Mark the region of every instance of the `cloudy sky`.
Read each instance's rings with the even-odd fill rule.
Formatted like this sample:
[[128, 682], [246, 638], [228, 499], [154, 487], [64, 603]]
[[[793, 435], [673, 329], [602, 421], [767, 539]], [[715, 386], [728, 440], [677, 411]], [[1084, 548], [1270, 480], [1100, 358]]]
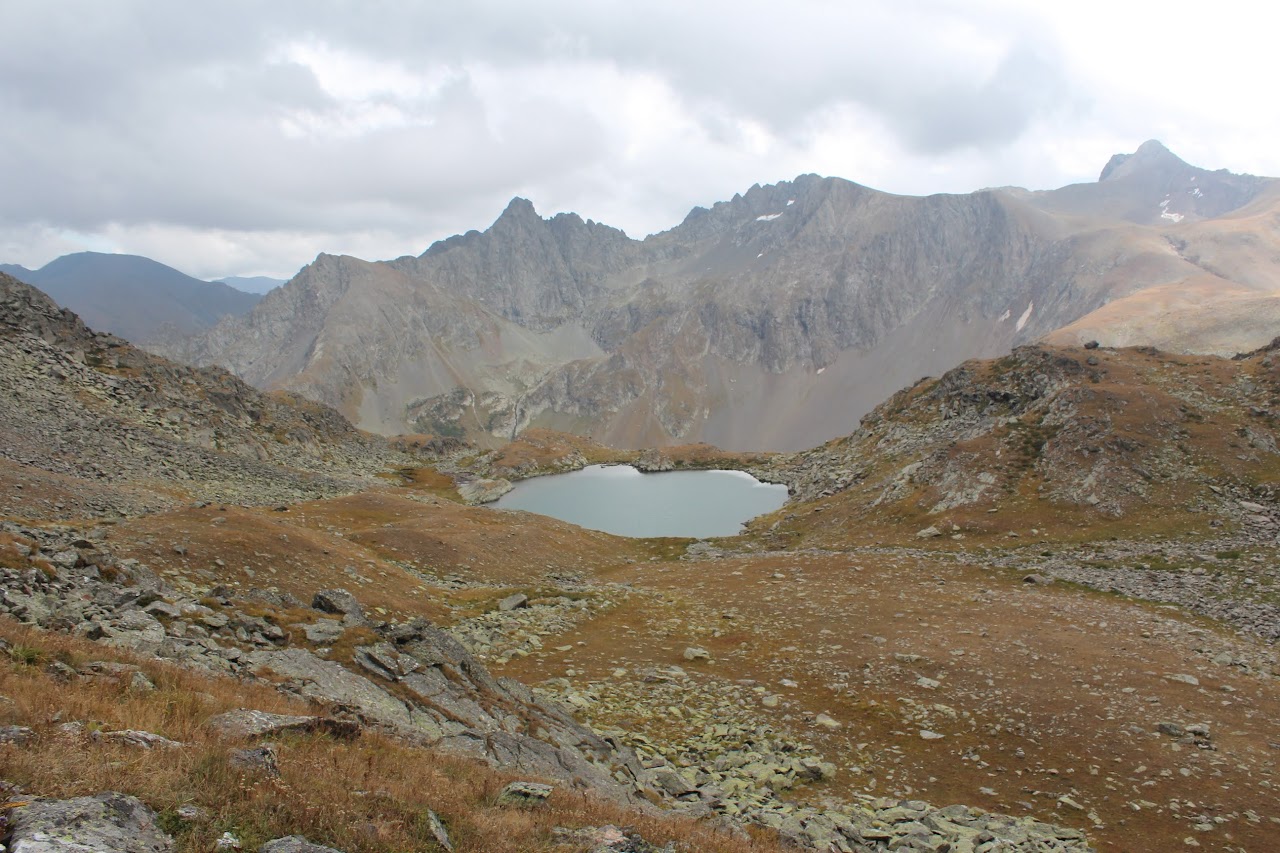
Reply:
[[1280, 176], [1280, 109], [1272, 92], [1275, 15], [1255, 0], [1019, 2], [1015, 0], [683, 0], [549, 0], [220, 2], [197, 4], [155, 0], [4, 0], [0, 12], [0, 261], [38, 267], [60, 254], [87, 249], [144, 254], [201, 277], [259, 274], [288, 277], [322, 250], [373, 259], [420, 253], [433, 240], [491, 223], [513, 195], [528, 196], [543, 215], [569, 210], [640, 236], [676, 225], [693, 205], [708, 205], [752, 186], [818, 171], [898, 193], [960, 192], [1007, 183], [1041, 189], [1095, 178], [1109, 156], [1156, 137], [1195, 165]]

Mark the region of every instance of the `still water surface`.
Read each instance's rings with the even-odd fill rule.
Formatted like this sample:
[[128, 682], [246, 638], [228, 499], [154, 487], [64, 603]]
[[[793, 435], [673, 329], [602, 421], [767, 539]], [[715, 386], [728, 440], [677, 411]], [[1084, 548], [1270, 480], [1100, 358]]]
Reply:
[[627, 465], [594, 465], [572, 473], [539, 477], [517, 483], [513, 490], [491, 505], [501, 509], [517, 509], [550, 516], [584, 527], [629, 537], [691, 537], [702, 538], [737, 535], [744, 521], [780, 508], [787, 498], [786, 486], [762, 483], [744, 472], [721, 470], [679, 471], [647, 474]]

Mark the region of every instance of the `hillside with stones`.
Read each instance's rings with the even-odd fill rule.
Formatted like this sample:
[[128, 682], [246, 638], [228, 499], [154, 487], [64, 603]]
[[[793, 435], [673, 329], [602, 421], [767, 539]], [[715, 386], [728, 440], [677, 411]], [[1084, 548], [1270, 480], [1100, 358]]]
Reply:
[[[641, 240], [571, 213], [543, 219], [525, 199], [515, 199], [489, 229], [441, 240], [419, 256], [375, 263], [323, 254], [249, 313], [161, 351], [196, 364], [221, 364], [261, 388], [288, 388], [337, 407], [360, 426], [376, 431], [451, 434], [496, 444], [533, 425], [580, 433], [620, 448], [705, 441], [737, 450], [801, 449], [845, 433], [858, 418], [902, 386], [973, 357], [992, 357], [1082, 321], [1091, 337], [1110, 343], [1160, 343], [1193, 351], [1230, 352], [1260, 346], [1272, 337], [1279, 252], [1274, 223], [1275, 181], [1196, 169], [1151, 141], [1132, 155], [1117, 155], [1098, 181], [1043, 193], [1006, 189], [919, 198], [890, 195], [842, 179], [804, 175], [692, 211], [676, 228]], [[1160, 323], [1159, 307], [1181, 299], [1183, 325]], [[1212, 322], [1217, 304], [1238, 322]]]
[[[775, 458], [760, 469], [764, 476], [787, 482], [802, 507], [775, 524], [769, 534], [792, 544], [826, 547], [866, 539], [919, 543], [937, 541], [963, 549], [1005, 546], [1027, 535], [1073, 543], [1074, 558], [1050, 553], [1018, 564], [1027, 569], [1159, 601], [1175, 602], [1273, 641], [1280, 637], [1279, 578], [1256, 548], [1272, 546], [1278, 518], [1276, 483], [1280, 470], [1276, 408], [1280, 400], [1280, 358], [1274, 344], [1234, 359], [1175, 355], [1152, 349], [1024, 347], [1001, 359], [970, 363], [901, 391], [865, 418], [856, 433], [813, 450]], [[1212, 556], [1251, 554], [1257, 559], [1246, 565]]]
[[1280, 463], [1275, 408], [1280, 402], [1280, 364], [1275, 343], [1235, 359], [1176, 355], [1148, 347], [1114, 349], [1093, 344], [1083, 348], [1030, 345], [999, 359], [967, 362], [936, 379], [926, 378], [899, 392], [863, 419], [857, 432], [822, 447], [773, 460], [773, 474], [785, 477], [802, 500], [843, 493], [865, 511], [919, 511], [923, 519], [949, 512], [1028, 511], [1044, 504], [1119, 522], [1149, 523], [1152, 513], [1207, 511], [1212, 495], [1268, 498]]
[[358, 432], [334, 410], [287, 392], [261, 393], [223, 370], [179, 366], [138, 349], [119, 338], [89, 330], [78, 317], [32, 287], [0, 273], [0, 466], [7, 472], [0, 490], [0, 513], [71, 517], [127, 514], [195, 499], [227, 499], [264, 503], [352, 491], [366, 486], [377, 472], [412, 461], [414, 457], [392, 449], [383, 438]]

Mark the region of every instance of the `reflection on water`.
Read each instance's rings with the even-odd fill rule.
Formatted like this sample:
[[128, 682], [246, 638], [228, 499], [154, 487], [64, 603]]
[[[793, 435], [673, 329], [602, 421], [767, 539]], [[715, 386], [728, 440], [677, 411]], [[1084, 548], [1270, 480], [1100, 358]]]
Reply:
[[630, 537], [691, 537], [702, 538], [736, 535], [745, 521], [780, 508], [787, 498], [786, 486], [762, 483], [744, 472], [723, 470], [669, 472], [646, 474], [626, 465], [596, 465], [571, 473], [524, 480], [491, 506], [501, 509], [519, 509], [550, 516], [584, 527]]

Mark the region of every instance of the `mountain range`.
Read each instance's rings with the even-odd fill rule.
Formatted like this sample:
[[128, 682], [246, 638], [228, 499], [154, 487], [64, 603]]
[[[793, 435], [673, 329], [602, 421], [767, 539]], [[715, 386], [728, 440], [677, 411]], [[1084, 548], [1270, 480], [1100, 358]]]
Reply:
[[92, 252], [82, 252], [62, 256], [35, 270], [12, 264], [0, 264], [0, 271], [40, 289], [60, 304], [74, 311], [95, 329], [113, 333], [140, 345], [182, 337], [211, 327], [224, 317], [246, 313], [257, 303], [261, 296], [221, 282], [209, 282], [191, 277], [171, 267], [141, 256]]
[[360, 426], [378, 432], [465, 435], [496, 444], [533, 425], [586, 434], [619, 447], [706, 441], [731, 449], [800, 449], [841, 434], [895, 389], [974, 357], [991, 357], [1042, 337], [1058, 343], [1154, 344], [1178, 350], [1232, 354], [1270, 341], [1279, 318], [1280, 192], [1277, 180], [1196, 168], [1152, 140], [1106, 164], [1098, 181], [1038, 193], [1013, 187], [919, 198], [887, 194], [843, 179], [805, 175], [694, 210], [677, 227], [641, 240], [569, 212], [544, 219], [526, 199], [514, 198], [492, 226], [437, 242], [420, 255], [379, 262], [323, 254], [244, 315], [230, 316], [200, 334], [160, 343], [157, 352], [197, 364], [221, 364], [262, 389], [289, 389], [337, 407]]

